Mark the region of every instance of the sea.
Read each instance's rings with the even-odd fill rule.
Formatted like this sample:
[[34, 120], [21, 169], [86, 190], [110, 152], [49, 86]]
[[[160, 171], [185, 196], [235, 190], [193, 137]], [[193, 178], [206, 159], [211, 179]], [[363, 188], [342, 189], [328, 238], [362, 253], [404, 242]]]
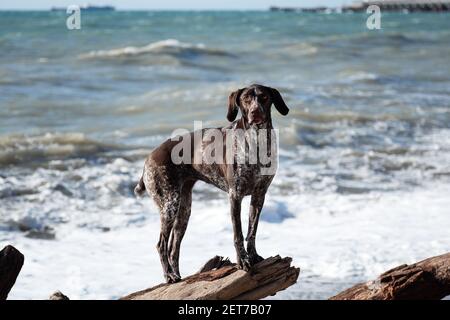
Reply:
[[[291, 112], [285, 117], [273, 110], [273, 124], [279, 131], [279, 169], [267, 195], [257, 235], [257, 247], [261, 256], [288, 255], [301, 270], [297, 284], [269, 299], [326, 299], [357, 283], [364, 282], [393, 267], [450, 251], [450, 15], [445, 13], [382, 13], [380, 29], [368, 29], [366, 13], [305, 13], [257, 11], [150, 11], [80, 12], [81, 30], [68, 30], [66, 11], [0, 11], [0, 249], [10, 243], [25, 255], [25, 263], [9, 299], [45, 299], [57, 289], [73, 299], [115, 299], [132, 292], [164, 282], [156, 246], [159, 235], [159, 213], [149, 196], [137, 200], [132, 191], [139, 179], [146, 156], [178, 128], [193, 130], [194, 121], [202, 121], [204, 127], [226, 126], [228, 94], [255, 82], [279, 89]], [[191, 220], [182, 244], [180, 264], [182, 277], [196, 272], [211, 256], [220, 255], [235, 259], [227, 194], [200, 182], [195, 188]], [[244, 200], [242, 218], [246, 229], [249, 199]]]

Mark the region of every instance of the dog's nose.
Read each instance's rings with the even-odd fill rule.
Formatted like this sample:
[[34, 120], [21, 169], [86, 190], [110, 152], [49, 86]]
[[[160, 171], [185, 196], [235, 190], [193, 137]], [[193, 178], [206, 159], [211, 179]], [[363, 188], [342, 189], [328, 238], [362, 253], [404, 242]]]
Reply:
[[253, 123], [259, 124], [266, 120], [264, 120], [264, 115], [257, 109], [252, 109], [249, 114], [249, 118], [250, 124], [255, 124]]

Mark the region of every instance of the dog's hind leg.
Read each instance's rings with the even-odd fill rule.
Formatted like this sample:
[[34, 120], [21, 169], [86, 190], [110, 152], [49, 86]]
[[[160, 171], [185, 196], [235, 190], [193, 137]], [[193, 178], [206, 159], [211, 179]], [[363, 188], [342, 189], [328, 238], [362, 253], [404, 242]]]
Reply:
[[157, 244], [157, 248], [166, 281], [170, 283], [180, 280], [179, 276], [176, 275], [169, 264], [169, 251], [168, 246], [171, 233], [180, 208], [181, 198], [181, 185], [178, 184], [173, 174], [173, 170], [164, 166], [159, 166], [152, 162], [149, 162], [144, 173], [144, 183], [156, 204], [159, 208], [160, 214], [161, 227], [159, 240]]
[[185, 233], [189, 220], [191, 212], [192, 195], [192, 191], [195, 181], [189, 181], [184, 183], [181, 193], [181, 198], [180, 209], [176, 218], [174, 224], [170, 238], [169, 247], [169, 262], [172, 269], [176, 276], [181, 278], [179, 270], [179, 258], [181, 242]]
[[168, 250], [169, 239], [180, 208], [180, 197], [179, 193], [172, 192], [170, 197], [166, 197], [165, 202], [161, 208], [160, 213], [161, 228], [159, 240], [157, 244], [157, 249], [159, 253], [161, 262], [166, 280], [169, 283], [177, 282], [181, 278], [174, 271], [171, 266], [169, 262], [169, 248]]

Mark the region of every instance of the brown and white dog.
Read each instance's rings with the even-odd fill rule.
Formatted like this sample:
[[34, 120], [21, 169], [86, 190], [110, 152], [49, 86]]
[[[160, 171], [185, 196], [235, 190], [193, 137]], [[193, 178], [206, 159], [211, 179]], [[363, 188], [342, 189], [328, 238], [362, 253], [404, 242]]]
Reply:
[[[213, 141], [204, 139], [199, 143], [190, 143], [189, 155], [184, 153], [185, 158], [192, 160], [174, 164], [173, 155], [174, 148], [179, 144], [179, 140], [169, 139], [156, 148], [148, 157], [145, 163], [142, 177], [135, 189], [135, 195], [142, 195], [146, 190], [154, 200], [160, 211], [161, 227], [159, 240], [157, 246], [165, 277], [168, 282], [180, 281], [179, 262], [180, 245], [188, 223], [191, 211], [192, 191], [194, 184], [199, 180], [211, 184], [228, 193], [229, 197], [234, 236], [234, 245], [236, 250], [238, 266], [247, 271], [256, 263], [263, 259], [257, 253], [255, 245], [256, 234], [259, 218], [263, 205], [266, 193], [275, 173], [263, 175], [261, 169], [267, 167], [267, 163], [242, 163], [230, 162], [225, 160], [213, 163], [197, 162], [194, 158], [198, 155], [202, 156], [206, 147]], [[229, 99], [227, 118], [231, 123], [228, 127], [219, 128], [220, 138], [224, 148], [223, 159], [232, 152], [246, 152], [234, 147], [236, 142], [234, 137], [230, 137], [235, 131], [240, 130], [246, 132], [253, 130], [257, 132], [264, 131], [265, 138], [271, 146], [277, 140], [273, 130], [271, 112], [272, 103], [282, 115], [287, 115], [289, 110], [278, 91], [269, 87], [255, 84], [236, 91], [230, 94]], [[248, 231], [246, 239], [248, 245], [245, 250], [241, 222], [241, 204], [243, 197], [251, 195]], [[191, 132], [181, 138], [190, 142], [194, 141], [195, 132]], [[259, 140], [245, 140], [245, 144], [258, 144]], [[240, 109], [242, 117], [235, 121]], [[209, 129], [201, 129], [203, 133]], [[256, 149], [262, 147], [258, 145]]]

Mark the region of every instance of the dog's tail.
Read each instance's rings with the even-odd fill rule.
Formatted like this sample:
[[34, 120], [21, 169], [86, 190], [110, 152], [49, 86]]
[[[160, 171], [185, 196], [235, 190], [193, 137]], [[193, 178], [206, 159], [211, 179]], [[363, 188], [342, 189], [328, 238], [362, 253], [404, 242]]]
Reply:
[[142, 196], [144, 193], [146, 189], [145, 186], [143, 179], [143, 177], [142, 175], [138, 183], [134, 189], [134, 194], [138, 197]]

